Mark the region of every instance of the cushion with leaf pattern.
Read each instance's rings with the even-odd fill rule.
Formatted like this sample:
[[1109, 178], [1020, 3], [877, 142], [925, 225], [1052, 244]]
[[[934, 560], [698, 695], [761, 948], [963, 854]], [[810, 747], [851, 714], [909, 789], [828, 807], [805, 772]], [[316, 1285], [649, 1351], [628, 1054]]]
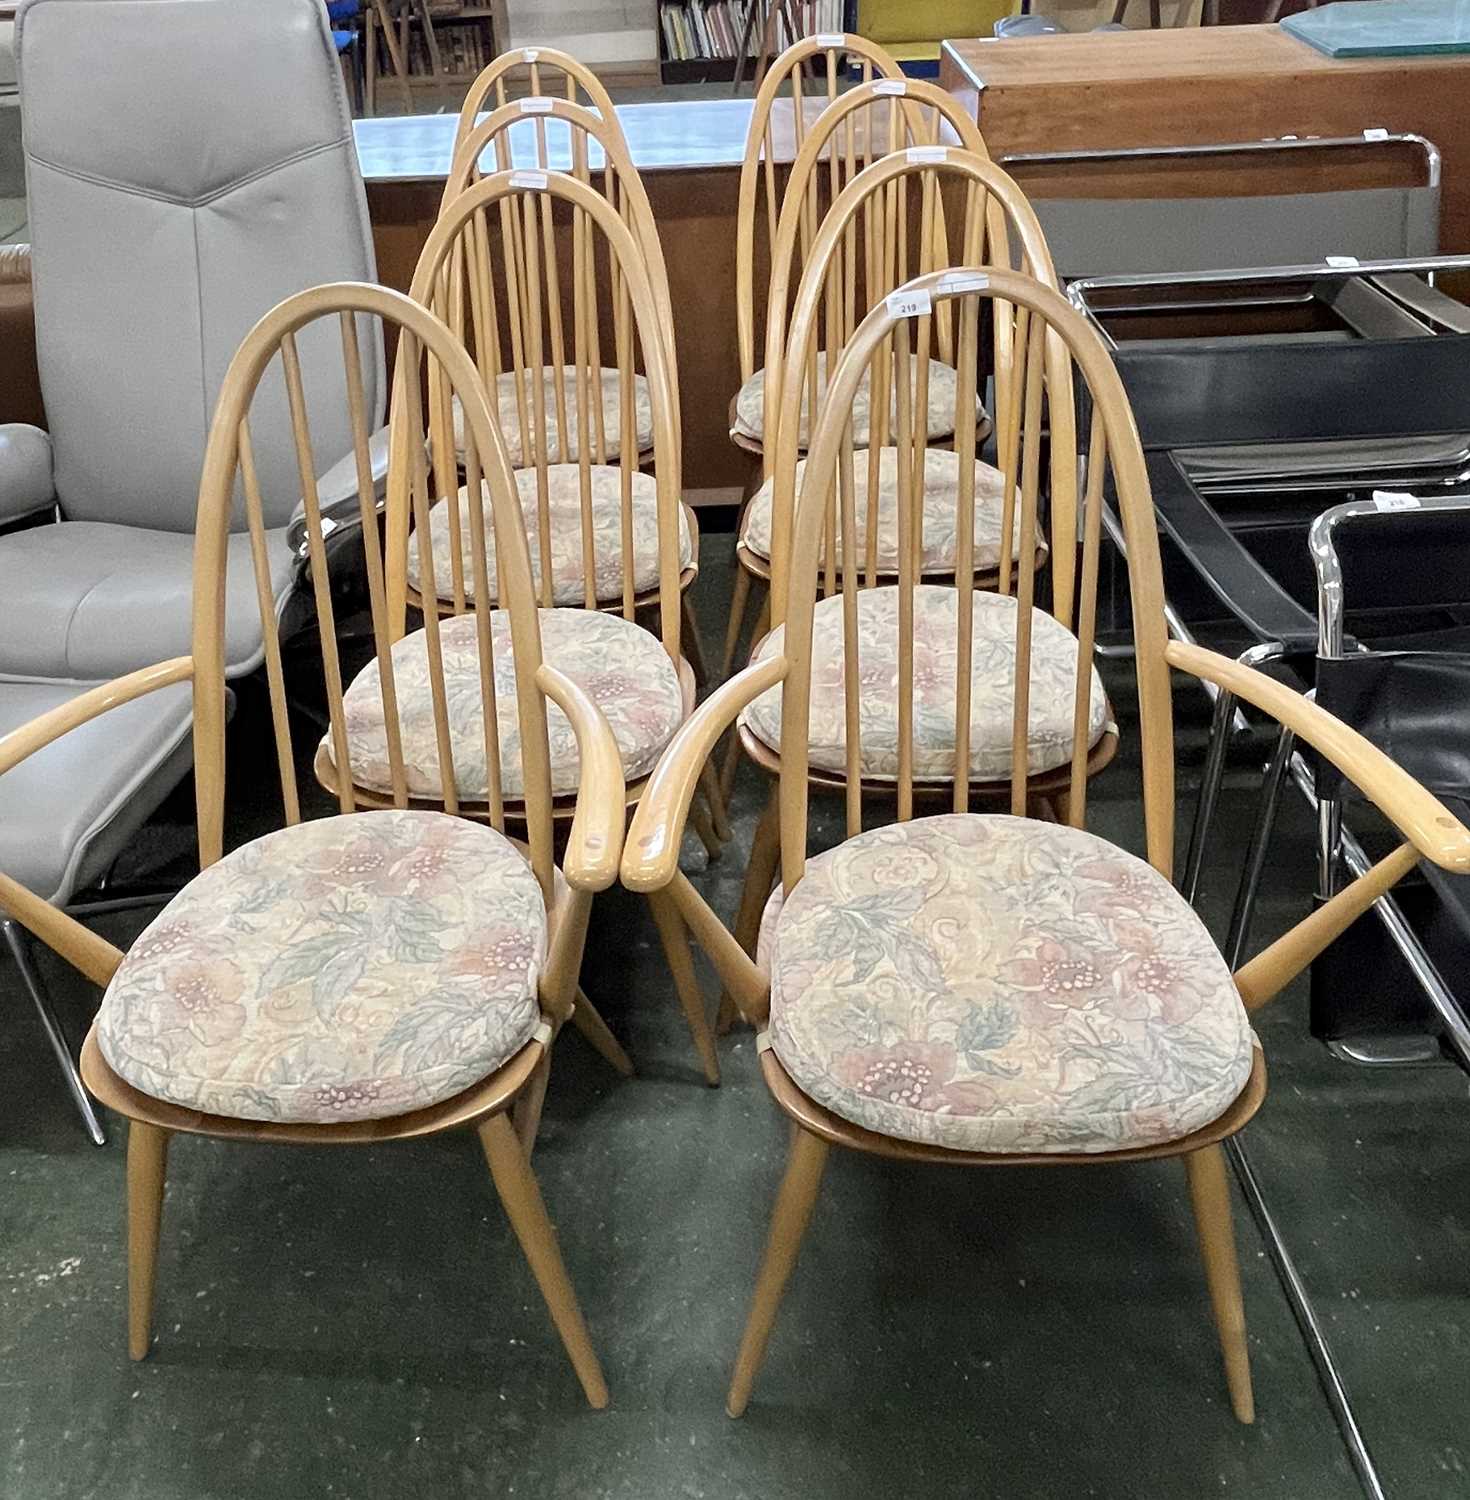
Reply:
[[958, 1150], [997, 1153], [1098, 1153], [1174, 1141], [1216, 1120], [1241, 1092], [1251, 1071], [1253, 1036], [1230, 972], [1204, 925], [1167, 879], [1146, 863], [1090, 832], [1001, 815], [948, 814], [871, 830], [811, 859], [788, 898], [779, 885], [763, 913], [759, 956], [772, 981], [769, 1036], [777, 1058], [799, 1087], [834, 1114], [880, 1134]]
[[232, 851], [192, 880], [137, 939], [108, 986], [97, 1020], [97, 1044], [111, 1068], [130, 1085], [157, 1099], [229, 1118], [304, 1123], [340, 1122], [400, 1115], [448, 1099], [486, 1078], [528, 1042], [541, 1021], [536, 987], [548, 944], [546, 911], [538, 882], [516, 845], [488, 827], [434, 812], [393, 810], [337, 816], [289, 826]]

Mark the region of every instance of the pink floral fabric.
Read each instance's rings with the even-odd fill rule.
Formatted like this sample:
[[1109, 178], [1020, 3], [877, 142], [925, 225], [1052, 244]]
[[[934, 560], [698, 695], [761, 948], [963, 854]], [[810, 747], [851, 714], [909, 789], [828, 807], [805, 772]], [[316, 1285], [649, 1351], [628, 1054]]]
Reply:
[[[546, 451], [549, 462], [575, 462], [580, 456], [580, 428], [576, 366], [566, 365], [561, 371], [568, 430], [566, 446], [562, 446], [556, 403], [556, 372], [552, 366], [542, 368], [545, 415]], [[513, 468], [536, 463], [536, 444], [522, 442], [519, 397], [515, 371], [498, 375], [493, 396], [500, 429]], [[600, 393], [604, 431], [604, 456], [615, 460], [621, 450], [620, 372], [615, 368], [588, 371], [589, 397]], [[632, 400], [637, 448], [640, 453], [653, 445], [653, 420], [650, 390], [645, 376], [635, 374]], [[456, 449], [463, 456], [465, 436], [462, 410], [458, 398], [452, 398], [452, 416]], [[522, 373], [521, 386], [528, 420], [534, 419], [534, 386], [531, 372]], [[588, 457], [597, 456], [597, 418], [595, 408], [587, 417]]]
[[869, 831], [811, 860], [788, 900], [778, 886], [762, 917], [761, 958], [771, 977], [770, 1040], [784, 1068], [810, 1097], [846, 1120], [889, 1136], [968, 1152], [1085, 1154], [1148, 1146], [1181, 1138], [1219, 1118], [1243, 1088], [1252, 1067], [1252, 1030], [1226, 965], [1200, 920], [1164, 877], [1146, 863], [1085, 831], [1007, 816], [950, 814]]
[[233, 851], [190, 882], [135, 942], [107, 989], [97, 1020], [99, 1049], [118, 1076], [152, 1098], [236, 1119], [315, 1123], [393, 1117], [449, 1098], [488, 1076], [526, 1044], [541, 1021], [536, 989], [547, 945], [546, 913], [538, 882], [514, 844], [487, 827], [433, 812], [387, 811], [333, 817], [284, 828]]
[[[914, 776], [920, 780], [953, 779], [958, 649], [958, 592], [950, 586], [920, 585], [914, 589]], [[1016, 603], [1013, 597], [973, 592], [970, 769], [971, 780], [1003, 780], [1011, 775], [1011, 735], [1014, 711]], [[860, 769], [866, 778], [894, 780], [898, 771], [899, 590], [893, 586], [858, 591]], [[1067, 764], [1071, 758], [1074, 699], [1078, 670], [1076, 638], [1051, 616], [1036, 608], [1033, 613], [1028, 729], [1028, 773], [1038, 774]], [[814, 612], [809, 752], [812, 767], [843, 774], [846, 767], [845, 670], [842, 596], [819, 599]], [[779, 684], [752, 701], [741, 720], [766, 745], [779, 752], [783, 699]], [[1096, 744], [1108, 726], [1106, 695], [1096, 671], [1090, 669], [1088, 746]], [[757, 660], [779, 651], [784, 643], [784, 625], [771, 633], [754, 652]]]
[[[553, 601], [558, 606], [581, 606], [585, 601], [580, 467], [574, 463], [547, 467], [547, 481]], [[593, 536], [593, 577], [596, 600], [603, 603], [622, 600], [624, 576], [621, 470], [613, 465], [590, 465], [589, 486]], [[635, 594], [657, 589], [660, 583], [657, 483], [650, 473], [631, 472], [631, 519], [632, 581]], [[429, 536], [438, 597], [450, 601], [454, 596], [450, 546], [450, 506], [443, 499], [430, 510]], [[532, 580], [539, 598], [542, 568], [537, 470], [524, 468], [514, 473], [530, 548]], [[471, 523], [467, 486], [460, 488], [457, 508], [466, 599], [475, 596]], [[678, 572], [693, 564], [693, 537], [687, 510], [679, 506]], [[493, 591], [497, 581], [491, 506], [487, 492], [484, 498], [486, 576]], [[420, 589], [420, 560], [416, 538], [409, 543], [407, 575], [413, 589]]]
[[[948, 573], [954, 571], [959, 537], [959, 457], [952, 450], [928, 449], [925, 454], [922, 503], [921, 568], [924, 573]], [[995, 467], [977, 460], [975, 470], [973, 533], [976, 570], [996, 569], [1001, 561], [1004, 477]], [[898, 449], [888, 446], [878, 451], [877, 568], [880, 573], [897, 574], [899, 564]], [[768, 479], [752, 497], [742, 524], [740, 542], [758, 557], [771, 558], [774, 479]], [[870, 449], [854, 451], [856, 550], [860, 565], [866, 566], [869, 519], [868, 478]], [[796, 495], [801, 493], [807, 460], [799, 459], [795, 471]], [[841, 507], [837, 504], [837, 540], [841, 542]], [[1013, 536], [1010, 555], [1018, 556], [1017, 540]]]
[[[539, 611], [543, 658], [576, 682], [597, 702], [617, 742], [626, 779], [632, 781], [648, 773], [684, 718], [683, 698], [676, 669], [656, 636], [620, 616], [579, 609]], [[441, 621], [440, 629], [450, 740], [459, 798], [481, 803], [489, 798], [476, 617], [469, 613]], [[444, 788], [432, 705], [430, 659], [423, 630], [405, 636], [390, 650], [409, 794], [439, 800]], [[354, 785], [379, 793], [392, 793], [391, 764], [379, 669], [375, 660], [364, 667], [344, 694], [344, 716]], [[509, 615], [495, 610], [490, 617], [493, 673], [503, 796], [516, 799], [524, 794], [525, 783]], [[546, 703], [553, 793], [572, 794], [579, 785], [579, 751], [571, 723], [555, 704]], [[322, 741], [322, 750], [335, 765], [330, 733]]]
[[[938, 360], [930, 359], [927, 398], [928, 415], [927, 434], [930, 439], [947, 436], [955, 430], [957, 390], [957, 375], [954, 367]], [[758, 370], [741, 388], [736, 398], [736, 433], [761, 441], [764, 427], [764, 370]], [[865, 373], [859, 385], [852, 407], [854, 446], [868, 446], [871, 432], [871, 406], [870, 373]], [[810, 433], [809, 398], [804, 397], [799, 443], [806, 447]], [[820, 356], [817, 380], [819, 413], [827, 382], [825, 356]], [[896, 429], [897, 394], [890, 392], [890, 438]], [[910, 355], [910, 368], [913, 373], [912, 391], [917, 395], [917, 355]], [[976, 421], [985, 418], [984, 406], [976, 399]]]

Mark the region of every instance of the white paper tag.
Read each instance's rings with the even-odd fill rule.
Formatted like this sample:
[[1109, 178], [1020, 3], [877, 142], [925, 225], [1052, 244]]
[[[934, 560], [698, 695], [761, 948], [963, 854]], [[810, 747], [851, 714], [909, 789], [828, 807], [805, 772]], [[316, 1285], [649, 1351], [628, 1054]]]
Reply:
[[825, 49], [840, 48], [845, 46], [846, 36], [842, 33], [823, 33], [815, 36], [814, 40], [818, 46]]
[[884, 301], [890, 314], [896, 318], [909, 318], [929, 314], [932, 310], [932, 300], [930, 290], [923, 288], [908, 290], [901, 290], [888, 295]]
[[553, 98], [546, 96], [532, 96], [520, 100], [520, 112], [527, 114], [541, 114], [550, 113], [553, 107]]
[[1375, 508], [1382, 512], [1395, 511], [1419, 508], [1421, 501], [1409, 493], [1374, 490], [1372, 497]]
[[947, 274], [940, 279], [937, 289], [940, 293], [953, 295], [984, 290], [989, 287], [989, 277], [983, 274]]
[[527, 170], [511, 172], [510, 183], [512, 187], [535, 190], [545, 190], [547, 186], [547, 173], [543, 171], [534, 171]]
[[535, 63], [539, 57], [539, 49], [535, 48], [524, 48], [521, 53], [523, 61], [527, 63]]
[[1334, 256], [1330, 255], [1323, 258], [1329, 267], [1338, 268], [1350, 268], [1360, 266], [1360, 260], [1354, 256]]
[[906, 81], [897, 79], [882, 79], [872, 85], [873, 95], [894, 96], [905, 96], [907, 89]]
[[1389, 132], [1386, 128], [1380, 127], [1364, 128], [1363, 134], [1363, 138], [1368, 141], [1377, 141], [1386, 140], [1389, 136]]
[[916, 165], [942, 163], [946, 162], [948, 158], [948, 147], [942, 146], [921, 146], [907, 148], [905, 155], [908, 162]]

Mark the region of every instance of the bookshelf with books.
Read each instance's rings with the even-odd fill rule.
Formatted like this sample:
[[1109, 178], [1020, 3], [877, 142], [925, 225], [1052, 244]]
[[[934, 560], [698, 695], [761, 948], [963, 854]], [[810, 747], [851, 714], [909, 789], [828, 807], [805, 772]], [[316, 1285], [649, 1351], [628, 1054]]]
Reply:
[[495, 7], [447, 0], [429, 0], [428, 13], [438, 54], [438, 70], [434, 65], [425, 29], [422, 25], [411, 28], [408, 38], [408, 81], [415, 86], [434, 88], [472, 83], [484, 67], [495, 58]]
[[[761, 28], [769, 6], [761, 0], [662, 0], [659, 9], [660, 71], [664, 83], [732, 80], [745, 29], [748, 9], [753, 5], [757, 13], [747, 43], [746, 77], [750, 76], [760, 50]], [[786, 19], [787, 13], [800, 16], [803, 27], [815, 32], [842, 31], [849, 6], [845, 0], [798, 0], [787, 6], [775, 5], [777, 16], [774, 52], [778, 52], [791, 42]]]

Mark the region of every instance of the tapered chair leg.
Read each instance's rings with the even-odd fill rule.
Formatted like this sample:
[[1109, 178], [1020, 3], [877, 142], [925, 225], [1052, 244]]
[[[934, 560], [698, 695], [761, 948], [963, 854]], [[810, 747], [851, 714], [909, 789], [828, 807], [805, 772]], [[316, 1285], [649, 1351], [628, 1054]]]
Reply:
[[549, 1047], [544, 1053], [531, 1078], [516, 1099], [512, 1108], [512, 1123], [529, 1160], [533, 1152], [543, 1111], [551, 1064], [551, 1053]]
[[5, 920], [0, 925], [22, 981], [28, 991], [71, 1096], [90, 1138], [95, 1145], [105, 1145], [106, 1137], [92, 1100], [85, 1088], [59, 1018], [32, 959], [29, 935], [13, 921]]
[[599, 1410], [608, 1404], [608, 1391], [536, 1181], [511, 1121], [503, 1112], [484, 1121], [477, 1129], [497, 1191], [590, 1405]]
[[604, 1020], [583, 990], [578, 988], [571, 1022], [588, 1043], [623, 1077], [634, 1077], [635, 1069], [633, 1063]]
[[706, 799], [714, 832], [721, 843], [728, 841], [731, 833], [726, 805], [713, 764], [707, 759], [700, 772], [700, 783]]
[[708, 685], [709, 678], [702, 638], [697, 621], [687, 592], [681, 595], [681, 649], [693, 672], [697, 687], [702, 688]]
[[1232, 1408], [1240, 1422], [1253, 1423], [1254, 1410], [1245, 1322], [1236, 1246], [1232, 1227], [1228, 1180], [1221, 1146], [1212, 1145], [1184, 1156], [1207, 1282], [1223, 1355]]
[[150, 1348], [158, 1250], [170, 1133], [159, 1127], [133, 1120], [129, 1126], [127, 1150], [129, 1353], [134, 1362], [146, 1358]]
[[740, 638], [751, 587], [751, 576], [737, 561], [729, 618], [727, 623], [721, 671], [722, 681], [730, 676]]
[[[739, 908], [732, 932], [744, 951], [753, 958], [757, 948], [762, 914], [771, 891], [780, 857], [780, 822], [778, 785], [772, 781], [764, 810], [755, 830]], [[733, 1024], [737, 1011], [732, 997], [726, 992], [722, 995], [717, 1027], [721, 1035]]]
[[[737, 730], [732, 729], [724, 761], [719, 774], [719, 786], [721, 795], [727, 807], [732, 801], [735, 782], [741, 757], [741, 749]], [[758, 615], [753, 641], [758, 642], [764, 635], [769, 626], [770, 616], [770, 601], [769, 591]]]
[[795, 1125], [786, 1172], [778, 1192], [765, 1251], [727, 1398], [727, 1411], [732, 1418], [743, 1415], [764, 1357], [776, 1313], [812, 1213], [830, 1147], [827, 1142]]
[[720, 1066], [684, 924], [673, 899], [667, 891], [649, 892], [647, 898], [686, 1019], [708, 1083], [713, 1087], [720, 1084]]

